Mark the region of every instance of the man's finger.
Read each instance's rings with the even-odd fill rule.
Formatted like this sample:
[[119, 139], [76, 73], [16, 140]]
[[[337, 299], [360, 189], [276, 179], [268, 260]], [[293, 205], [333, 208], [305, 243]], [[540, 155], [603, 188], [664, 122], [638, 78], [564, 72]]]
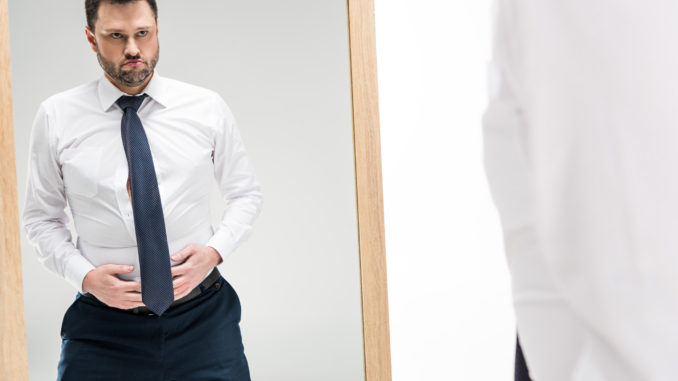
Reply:
[[125, 297], [125, 301], [128, 302], [134, 302], [141, 303], [142, 301], [142, 294], [137, 292], [127, 292]]
[[119, 307], [117, 308], [124, 309], [130, 309], [144, 306], [144, 304], [142, 303], [124, 303]]
[[122, 289], [126, 291], [130, 291], [141, 290], [141, 282], [135, 281], [127, 281], [121, 280], [122, 285]]
[[98, 268], [100, 268], [105, 272], [111, 274], [119, 274], [128, 273], [134, 270], [134, 266], [130, 265], [108, 264], [104, 264], [106, 265], [102, 265]]
[[192, 244], [186, 246], [179, 251], [170, 257], [174, 261], [179, 261], [184, 259], [190, 255], [194, 250], [194, 246]]
[[181, 276], [183, 277], [179, 277], [173, 280], [173, 286], [174, 290], [183, 286], [186, 282], [185, 277]]
[[185, 261], [184, 263], [174, 266], [171, 267], [171, 272], [172, 276], [176, 276], [181, 275], [187, 272], [188, 265]]

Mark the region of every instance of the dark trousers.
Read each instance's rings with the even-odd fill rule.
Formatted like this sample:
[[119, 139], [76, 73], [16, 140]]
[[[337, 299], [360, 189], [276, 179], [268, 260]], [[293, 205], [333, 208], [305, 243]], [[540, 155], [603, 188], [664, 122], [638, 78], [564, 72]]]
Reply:
[[61, 356], [58, 367], [58, 381], [122, 380], [149, 381], [176, 381], [207, 380], [250, 381], [249, 369], [243, 346], [239, 325], [241, 314], [241, 307], [237, 294], [224, 278], [220, 277], [213, 285], [207, 288], [201, 287], [201, 294], [188, 302], [169, 309], [162, 316], [137, 314], [109, 307], [99, 301], [79, 294], [64, 315], [61, 333], [62, 339]]
[[519, 339], [517, 337], [516, 344], [515, 360], [514, 379], [516, 381], [532, 381], [529, 375], [529, 373], [520, 343]]

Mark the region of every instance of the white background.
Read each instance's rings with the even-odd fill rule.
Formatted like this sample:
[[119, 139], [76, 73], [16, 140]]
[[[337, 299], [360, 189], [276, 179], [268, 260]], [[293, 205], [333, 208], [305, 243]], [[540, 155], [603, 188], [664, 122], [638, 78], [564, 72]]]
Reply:
[[512, 380], [515, 337], [515, 321], [511, 304], [508, 271], [504, 259], [498, 217], [490, 198], [482, 163], [481, 117], [487, 100], [486, 70], [490, 56], [491, 14], [489, 0], [458, 1], [422, 0], [415, 2], [399, 0], [375, 0], [386, 236], [393, 373], [393, 381], [436, 380], [492, 381]]

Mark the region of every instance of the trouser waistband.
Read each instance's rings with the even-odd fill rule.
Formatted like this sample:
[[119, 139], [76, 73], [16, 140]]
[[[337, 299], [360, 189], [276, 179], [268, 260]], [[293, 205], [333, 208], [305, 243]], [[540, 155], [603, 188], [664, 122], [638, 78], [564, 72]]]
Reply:
[[[168, 310], [172, 308], [187, 302], [191, 300], [200, 295], [203, 289], [208, 288], [214, 284], [220, 277], [220, 273], [216, 266], [209, 275], [196, 287], [183, 297], [172, 302], [172, 303], [168, 308]], [[143, 306], [134, 308], [121, 311], [124, 311], [136, 314], [152, 314], [154, 313], [147, 308], [148, 307]], [[92, 299], [98, 300], [95, 296], [89, 293], [83, 293], [82, 295]], [[218, 283], [215, 287], [219, 285]], [[102, 303], [104, 302], [98, 301]]]

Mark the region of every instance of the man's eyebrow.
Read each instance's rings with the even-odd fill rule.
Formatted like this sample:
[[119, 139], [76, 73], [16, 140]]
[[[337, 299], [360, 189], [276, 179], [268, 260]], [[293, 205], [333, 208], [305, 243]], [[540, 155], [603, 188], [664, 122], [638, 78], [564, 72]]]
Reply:
[[[119, 32], [123, 32], [125, 31], [121, 29], [111, 28], [105, 29], [107, 28], [102, 28], [103, 31], [107, 33]], [[153, 27], [151, 26], [140, 26], [142, 27], [137, 27], [136, 30], [150, 29]]]

